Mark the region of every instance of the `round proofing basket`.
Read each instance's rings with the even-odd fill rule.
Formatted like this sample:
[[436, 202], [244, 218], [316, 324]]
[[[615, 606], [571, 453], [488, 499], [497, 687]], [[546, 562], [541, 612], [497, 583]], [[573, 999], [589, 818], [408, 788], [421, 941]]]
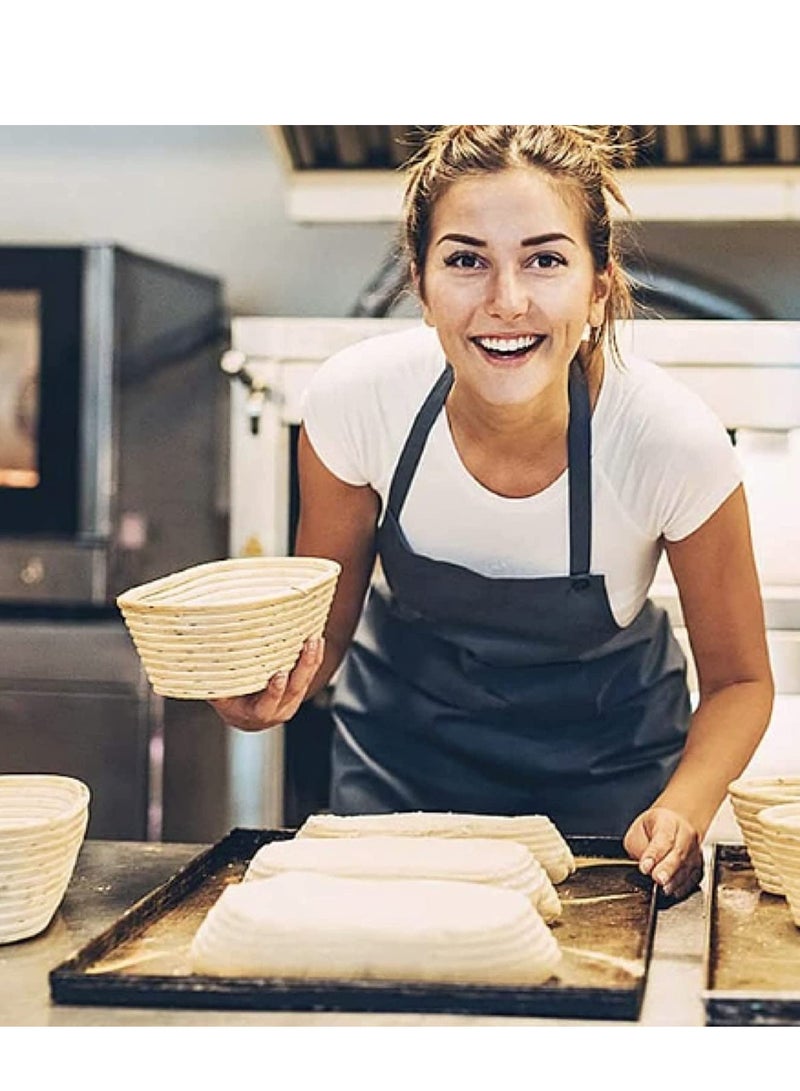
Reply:
[[761, 802], [772, 797], [778, 793], [794, 799], [800, 799], [800, 776], [782, 776], [741, 778], [735, 780], [728, 785], [728, 791], [731, 796], [743, 800], [748, 800], [754, 803]]
[[794, 924], [800, 928], [800, 801], [766, 807], [760, 812], [759, 817], [773, 865], [779, 877], [783, 892], [786, 898]]
[[0, 777], [0, 943], [11, 943], [37, 935], [48, 926], [60, 904], [72, 875], [88, 822], [90, 791], [83, 782], [69, 777], [41, 774], [7, 774]]
[[117, 602], [154, 692], [163, 696], [188, 699], [209, 699], [242, 695], [262, 690], [276, 672], [292, 670], [308, 638], [322, 636], [340, 572], [339, 563], [323, 558], [293, 557], [232, 559], [200, 565], [131, 589], [118, 597]]
[[742, 778], [731, 783], [728, 788], [734, 815], [740, 828], [759, 885], [765, 892], [781, 896], [784, 892], [781, 877], [773, 862], [767, 838], [759, 817], [761, 811], [768, 807], [800, 800], [800, 777], [788, 776]]

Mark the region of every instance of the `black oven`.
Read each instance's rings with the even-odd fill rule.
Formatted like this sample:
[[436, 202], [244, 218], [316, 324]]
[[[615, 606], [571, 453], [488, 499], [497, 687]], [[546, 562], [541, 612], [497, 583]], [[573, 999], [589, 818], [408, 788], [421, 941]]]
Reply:
[[0, 248], [0, 525], [4, 534], [43, 534], [73, 537], [79, 530], [78, 499], [80, 389], [84, 254], [80, 249]]
[[228, 335], [220, 280], [106, 243], [75, 246], [0, 246], [0, 606], [41, 604], [98, 607], [110, 604], [123, 587], [225, 553], [224, 508], [227, 499], [217, 463], [226, 446], [225, 386], [217, 365]]

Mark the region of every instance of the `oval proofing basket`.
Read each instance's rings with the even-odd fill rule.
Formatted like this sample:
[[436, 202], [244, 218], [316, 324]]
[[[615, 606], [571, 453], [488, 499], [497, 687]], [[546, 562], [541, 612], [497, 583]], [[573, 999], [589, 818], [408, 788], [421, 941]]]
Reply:
[[201, 700], [248, 694], [262, 690], [276, 672], [293, 668], [308, 638], [322, 636], [341, 568], [337, 562], [322, 558], [298, 557], [248, 557], [205, 563], [128, 590], [116, 600], [154, 691], [161, 696]]
[[0, 777], [0, 944], [12, 943], [38, 935], [49, 925], [65, 894], [85, 835], [89, 814], [90, 791], [87, 785], [75, 778], [53, 774], [5, 774]]

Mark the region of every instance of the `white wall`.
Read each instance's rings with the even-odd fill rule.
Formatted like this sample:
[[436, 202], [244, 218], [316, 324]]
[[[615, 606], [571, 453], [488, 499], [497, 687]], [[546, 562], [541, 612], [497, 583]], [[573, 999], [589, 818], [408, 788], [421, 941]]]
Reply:
[[106, 126], [0, 126], [0, 243], [114, 241], [137, 251], [219, 276], [225, 281], [227, 298], [233, 314], [345, 315], [383, 258], [392, 238], [391, 225], [295, 225], [285, 217], [282, 172], [264, 129], [253, 126]]

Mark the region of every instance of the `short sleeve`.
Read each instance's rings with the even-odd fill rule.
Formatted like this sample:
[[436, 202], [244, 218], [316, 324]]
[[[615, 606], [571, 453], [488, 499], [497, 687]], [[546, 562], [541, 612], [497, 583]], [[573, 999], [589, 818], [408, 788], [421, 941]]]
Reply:
[[315, 371], [301, 402], [301, 417], [309, 440], [317, 455], [330, 472], [347, 484], [372, 487], [383, 496], [394, 466], [415, 415], [444, 364], [443, 355], [434, 331], [421, 324], [403, 329], [371, 335], [344, 348], [330, 357]]
[[655, 505], [661, 533], [668, 541], [679, 541], [690, 535], [707, 521], [743, 481], [741, 464], [728, 434], [720, 421], [705, 404], [692, 401], [686, 404], [684, 416], [667, 442], [660, 444], [659, 449], [650, 453], [658, 469]]
[[370, 483], [369, 459], [365, 441], [367, 432], [364, 426], [364, 400], [368, 393], [366, 384], [359, 382], [346, 351], [330, 358], [318, 368], [305, 391], [301, 405], [301, 419], [312, 447], [327, 469], [345, 483], [360, 486]]

